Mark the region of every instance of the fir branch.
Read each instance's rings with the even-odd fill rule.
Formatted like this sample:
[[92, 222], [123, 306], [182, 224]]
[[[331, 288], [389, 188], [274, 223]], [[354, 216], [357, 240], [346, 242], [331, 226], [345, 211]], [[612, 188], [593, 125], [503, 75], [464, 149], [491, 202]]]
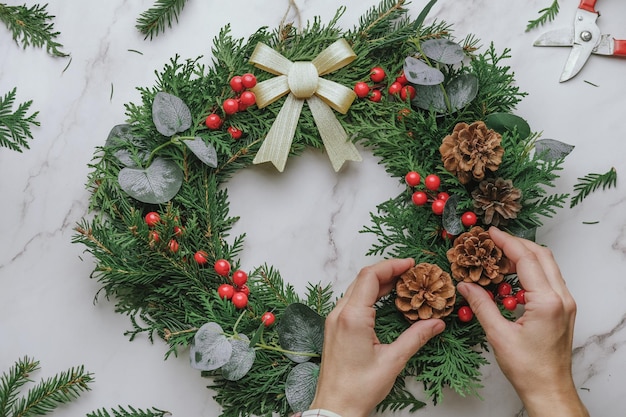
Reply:
[[25, 356], [24, 358], [20, 359], [5, 373], [0, 378], [0, 416], [9, 416], [8, 412], [13, 406], [19, 393], [20, 388], [27, 383], [30, 382], [29, 374], [39, 369], [39, 362]]
[[617, 174], [616, 170], [613, 166], [610, 170], [603, 174], [591, 173], [582, 178], [578, 178], [579, 182], [573, 186], [575, 193], [572, 197], [570, 203], [570, 208], [571, 208], [577, 205], [591, 193], [602, 187], [603, 190], [616, 186], [617, 182]]
[[526, 28], [527, 32], [533, 29], [543, 25], [548, 22], [553, 21], [559, 11], [559, 4], [558, 0], [553, 0], [553, 3], [549, 6], [540, 10], [538, 13], [541, 15], [536, 19], [528, 21]]
[[16, 6], [10, 6], [0, 2], [0, 19], [7, 27], [11, 33], [13, 40], [24, 48], [29, 46], [38, 47], [45, 47], [47, 52], [55, 56], [63, 57], [68, 55], [60, 50], [64, 46], [55, 41], [60, 32], [54, 32], [54, 26], [52, 21], [55, 16], [49, 15], [46, 9], [47, 4], [42, 6], [37, 3], [28, 9], [26, 5]]
[[31, 100], [20, 104], [14, 112], [12, 110], [14, 104], [16, 93], [16, 88], [15, 88], [2, 97], [0, 97], [0, 146], [7, 147], [18, 152], [22, 152], [22, 148], [29, 149], [28, 140], [33, 138], [31, 130], [31, 126], [40, 126], [40, 124], [36, 119], [39, 113], [37, 112], [27, 115], [33, 100]]
[[171, 29], [174, 19], [178, 24], [178, 19], [181, 12], [185, 5], [187, 0], [158, 0], [154, 3], [153, 7], [143, 12], [137, 20], [136, 28], [144, 35], [144, 39], [150, 38], [151, 41], [156, 36], [165, 31], [166, 27]]
[[136, 409], [131, 406], [128, 406], [128, 410], [121, 406], [116, 409], [111, 409], [110, 412], [103, 408], [98, 410], [93, 411], [87, 414], [86, 417], [163, 417], [171, 415], [171, 413], [167, 411], [161, 410], [154, 407], [144, 410], [140, 409]]

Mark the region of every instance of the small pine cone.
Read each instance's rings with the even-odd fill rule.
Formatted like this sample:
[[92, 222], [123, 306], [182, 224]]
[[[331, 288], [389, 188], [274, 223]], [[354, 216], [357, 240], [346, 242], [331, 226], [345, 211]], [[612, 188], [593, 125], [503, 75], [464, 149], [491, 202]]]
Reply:
[[456, 289], [449, 274], [436, 265], [427, 263], [420, 263], [401, 275], [396, 284], [396, 290], [397, 296], [395, 300], [396, 306], [411, 323], [421, 319], [440, 318], [447, 316], [452, 312], [456, 297]]
[[497, 284], [503, 281], [504, 276], [510, 272], [512, 266], [509, 260], [490, 238], [489, 233], [480, 227], [477, 226], [460, 235], [454, 240], [453, 245], [447, 252], [447, 257], [451, 265], [452, 276], [458, 281], [473, 283], [477, 283], [483, 286], [486, 286], [492, 283]]
[[461, 122], [455, 126], [452, 133], [444, 138], [439, 149], [445, 169], [456, 175], [462, 184], [468, 184], [472, 179], [479, 181], [484, 179], [486, 170], [496, 171], [502, 160], [504, 149], [501, 145], [501, 135], [493, 130], [487, 128], [484, 122], [479, 121], [469, 124]]
[[477, 188], [472, 191], [473, 201], [476, 215], [483, 216], [484, 224], [489, 225], [498, 226], [507, 224], [508, 220], [515, 219], [522, 206], [520, 202], [522, 195], [521, 190], [514, 187], [511, 180], [505, 180], [501, 178], [495, 179], [488, 179], [481, 182]]

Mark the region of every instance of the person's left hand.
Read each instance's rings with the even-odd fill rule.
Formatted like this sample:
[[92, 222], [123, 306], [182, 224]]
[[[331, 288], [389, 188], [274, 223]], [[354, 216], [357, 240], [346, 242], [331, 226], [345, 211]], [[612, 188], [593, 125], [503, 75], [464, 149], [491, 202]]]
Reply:
[[397, 277], [413, 266], [413, 259], [390, 259], [362, 269], [326, 320], [324, 342], [321, 367], [316, 394], [310, 409], [322, 408], [337, 413], [344, 417], [363, 417], [368, 415], [389, 393], [397, 376], [402, 370], [410, 358], [430, 339], [444, 330], [445, 325], [443, 321], [438, 319], [420, 320], [410, 326], [392, 344], [380, 344], [374, 330], [376, 312], [373, 306], [379, 298], [389, 293], [394, 286]]

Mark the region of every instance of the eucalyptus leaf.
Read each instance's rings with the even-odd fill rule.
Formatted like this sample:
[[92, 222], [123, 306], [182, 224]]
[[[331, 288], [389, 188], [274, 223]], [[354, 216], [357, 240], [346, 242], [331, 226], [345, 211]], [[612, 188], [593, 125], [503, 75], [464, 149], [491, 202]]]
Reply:
[[232, 346], [232, 353], [228, 362], [221, 367], [222, 376], [226, 379], [232, 381], [237, 381], [247, 374], [253, 365], [256, 358], [256, 352], [250, 345], [250, 340], [245, 334], [238, 334], [237, 339], [229, 339], [228, 341]]
[[447, 108], [444, 96], [443, 91], [440, 85], [416, 85], [416, 95], [412, 102], [413, 105], [424, 110], [433, 110], [439, 113], [447, 113]]
[[450, 81], [446, 87], [446, 92], [450, 101], [452, 112], [463, 108], [476, 98], [478, 91], [478, 78], [473, 74], [461, 74]]
[[163, 92], [159, 92], [155, 95], [152, 107], [152, 113], [153, 121], [158, 132], [169, 137], [177, 133], [185, 131], [191, 126], [192, 120], [191, 112], [187, 105], [179, 98], [171, 94]]
[[493, 113], [486, 116], [484, 121], [487, 127], [501, 134], [508, 132], [512, 133], [516, 131], [521, 140], [528, 138], [531, 133], [531, 129], [527, 121], [520, 117], [510, 113], [500, 112], [496, 113]]
[[535, 142], [535, 152], [540, 156], [542, 160], [547, 161], [551, 161], [563, 158], [567, 156], [574, 148], [574, 146], [552, 139], [540, 139]]
[[451, 235], [458, 235], [464, 231], [464, 227], [463, 226], [459, 215], [457, 211], [458, 204], [460, 200], [460, 196], [454, 194], [449, 197], [446, 201], [442, 215], [442, 224], [444, 229]]
[[[321, 354], [323, 345], [324, 329], [324, 318], [307, 306], [300, 303], [293, 303], [286, 308], [277, 327], [280, 346], [285, 350], [292, 352], [299, 352], [311, 354]], [[286, 353], [285, 355], [292, 360], [299, 363], [308, 361], [311, 357], [310, 355], [300, 355], [292, 353]]]
[[410, 56], [405, 59], [404, 68], [404, 73], [407, 79], [411, 83], [421, 85], [437, 85], [442, 83], [445, 78], [444, 74], [436, 68], [431, 67], [421, 60]]
[[221, 326], [214, 322], [209, 322], [200, 327], [196, 333], [190, 347], [190, 363], [192, 367], [199, 370], [208, 371], [214, 370], [219, 368], [226, 364], [230, 359], [233, 349], [232, 345], [223, 333]]
[[142, 144], [141, 138], [132, 135], [131, 124], [119, 124], [112, 128], [105, 142], [105, 147], [122, 148], [115, 151], [114, 156], [125, 166], [135, 168], [140, 166], [138, 162], [143, 162], [147, 160], [149, 154]]
[[192, 152], [205, 164], [213, 168], [217, 168], [217, 153], [215, 147], [211, 144], [206, 142], [200, 137], [196, 137], [193, 139], [187, 139], [183, 141]]
[[440, 38], [438, 39], [433, 39], [427, 40], [421, 43], [421, 50], [427, 57], [444, 64], [451, 65], [459, 63], [464, 59], [465, 55], [463, 48], [459, 44], [449, 40], [449, 39]]
[[127, 167], [120, 170], [118, 177], [118, 181], [121, 187], [127, 194], [141, 202], [151, 204], [162, 204], [172, 199], [181, 187], [183, 179], [183, 172], [173, 161], [161, 158], [156, 158], [149, 167], [144, 169]]
[[287, 401], [294, 412], [306, 411], [310, 406], [313, 400], [315, 394], [319, 372], [319, 365], [311, 362], [297, 364], [288, 374], [285, 384], [285, 393]]
[[536, 234], [537, 228], [535, 227], [529, 229], [518, 227], [510, 227], [512, 228], [507, 228], [507, 229], [512, 235], [526, 239], [532, 241], [536, 241]]

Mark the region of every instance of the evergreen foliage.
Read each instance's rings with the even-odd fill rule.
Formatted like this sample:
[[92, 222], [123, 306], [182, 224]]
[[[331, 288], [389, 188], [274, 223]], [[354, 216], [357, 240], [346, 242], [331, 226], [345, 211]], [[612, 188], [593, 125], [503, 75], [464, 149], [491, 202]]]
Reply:
[[32, 104], [32, 100], [20, 104], [14, 112], [13, 109], [17, 89], [15, 88], [0, 98], [0, 146], [6, 147], [21, 153], [24, 148], [29, 150], [29, 145], [28, 140], [33, 138], [31, 131], [31, 126], [39, 126], [40, 124], [36, 119], [38, 112], [35, 112], [29, 115], [27, 114]]
[[6, 26], [11, 33], [13, 40], [24, 48], [31, 46], [41, 48], [45, 47], [46, 51], [52, 55], [62, 57], [68, 55], [61, 51], [62, 45], [55, 40], [61, 32], [55, 31], [53, 22], [54, 16], [50, 15], [47, 10], [47, 4], [42, 6], [38, 4], [34, 4], [30, 8], [25, 5], [18, 5], [12, 6], [4, 3], [0, 3], [0, 19]]
[[163, 417], [171, 415], [168, 411], [160, 410], [156, 408], [147, 409], [145, 410], [133, 408], [132, 406], [128, 406], [127, 409], [121, 406], [117, 408], [109, 410], [103, 409], [96, 410], [92, 412], [87, 414], [86, 417]]
[[560, 9], [558, 0], [553, 0], [551, 5], [542, 9], [538, 12], [540, 16], [536, 19], [530, 20], [527, 25], [526, 31], [529, 31], [540, 26], [544, 25], [545, 23], [553, 21]]
[[570, 208], [571, 208], [577, 205], [591, 193], [602, 187], [603, 190], [610, 188], [615, 187], [617, 183], [617, 173], [616, 169], [612, 167], [610, 170], [603, 174], [590, 173], [581, 178], [578, 178], [578, 183], [574, 185], [574, 191], [575, 193], [572, 197], [570, 203]]
[[187, 0], [157, 0], [152, 7], [141, 14], [137, 21], [136, 27], [141, 33], [145, 35], [145, 39], [150, 38], [150, 40], [172, 26], [172, 22], [174, 21], [178, 22], [179, 15], [184, 7]]

